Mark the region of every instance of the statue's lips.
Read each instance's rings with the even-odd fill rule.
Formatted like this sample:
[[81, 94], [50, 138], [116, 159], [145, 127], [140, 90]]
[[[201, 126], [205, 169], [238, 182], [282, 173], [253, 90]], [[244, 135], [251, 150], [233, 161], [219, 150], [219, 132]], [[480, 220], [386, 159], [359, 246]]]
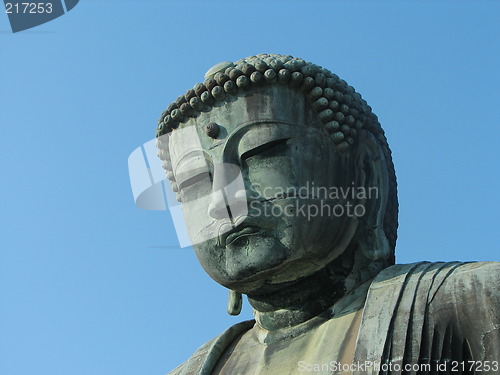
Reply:
[[236, 231], [231, 231], [227, 233], [223, 242], [226, 246], [237, 240], [238, 238], [255, 234], [261, 231], [258, 227], [248, 226], [243, 228]]

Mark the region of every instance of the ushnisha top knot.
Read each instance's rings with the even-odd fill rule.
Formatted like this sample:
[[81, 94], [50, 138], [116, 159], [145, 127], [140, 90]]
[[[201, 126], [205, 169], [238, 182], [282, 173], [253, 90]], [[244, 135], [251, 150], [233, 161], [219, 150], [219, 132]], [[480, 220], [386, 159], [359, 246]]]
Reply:
[[253, 87], [263, 85], [287, 85], [295, 89], [302, 91], [318, 114], [332, 140], [340, 152], [345, 152], [355, 141], [358, 129], [364, 128], [373, 134], [381, 143], [387, 147], [387, 142], [377, 117], [363, 98], [354, 89], [336, 75], [328, 70], [299, 58], [274, 54], [258, 54], [238, 61], [234, 63], [229, 61], [219, 63], [208, 70], [203, 83], [198, 83], [184, 94], [178, 97], [162, 114], [159, 120], [156, 133], [157, 137], [168, 133], [192, 117], [196, 117], [199, 113], [209, 111], [216, 102], [224, 101], [229, 95], [235, 95], [241, 90], [247, 90]]

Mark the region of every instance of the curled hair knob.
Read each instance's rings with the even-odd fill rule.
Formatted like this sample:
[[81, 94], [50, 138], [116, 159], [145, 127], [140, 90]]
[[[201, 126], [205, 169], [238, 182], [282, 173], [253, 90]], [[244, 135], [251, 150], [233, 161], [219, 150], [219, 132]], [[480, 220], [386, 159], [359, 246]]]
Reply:
[[211, 122], [205, 126], [205, 133], [210, 137], [214, 139], [219, 135], [220, 127], [217, 123], [213, 122]]

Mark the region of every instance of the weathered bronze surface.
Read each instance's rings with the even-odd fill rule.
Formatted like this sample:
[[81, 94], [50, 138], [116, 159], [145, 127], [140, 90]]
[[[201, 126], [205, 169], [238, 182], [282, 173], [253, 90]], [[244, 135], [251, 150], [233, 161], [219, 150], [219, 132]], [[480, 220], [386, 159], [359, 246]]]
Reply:
[[228, 313], [237, 314], [241, 308], [241, 294], [245, 294], [254, 310], [255, 320], [237, 324], [203, 346], [186, 362], [170, 374], [297, 374], [305, 372], [370, 374], [437, 373], [472, 373], [479, 368], [483, 374], [499, 374], [500, 356], [500, 268], [498, 263], [420, 263], [394, 266], [397, 219], [396, 179], [389, 146], [376, 116], [357, 92], [334, 74], [318, 66], [290, 56], [259, 55], [238, 61], [217, 64], [207, 72], [204, 81], [177, 99], [161, 116], [157, 131], [159, 155], [181, 203], [196, 254], [203, 267], [214, 280], [230, 290]]

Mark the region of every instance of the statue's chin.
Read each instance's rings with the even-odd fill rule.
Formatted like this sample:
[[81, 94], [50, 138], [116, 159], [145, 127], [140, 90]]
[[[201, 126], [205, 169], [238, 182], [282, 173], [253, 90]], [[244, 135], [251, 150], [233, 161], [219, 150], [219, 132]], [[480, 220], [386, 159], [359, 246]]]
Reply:
[[288, 285], [315, 273], [322, 268], [345, 249], [345, 244], [338, 244], [338, 230], [333, 229], [343, 227], [339, 225], [332, 225], [331, 220], [318, 222], [312, 227], [308, 223], [304, 223], [296, 218], [290, 219], [282, 225], [271, 228], [264, 229], [260, 226], [245, 228], [239, 232], [232, 233], [225, 238], [225, 247], [220, 246], [220, 241], [216, 239], [209, 240], [194, 246], [197, 257], [205, 270], [215, 281], [224, 286], [235, 291], [246, 294], [259, 294], [272, 292], [284, 285]]
[[281, 241], [270, 235], [263, 233], [258, 233], [241, 237], [229, 244], [224, 250], [224, 255], [216, 268], [213, 262], [211, 269], [204, 268], [215, 281], [228, 288], [246, 294], [265, 294], [274, 292], [284, 286], [295, 283], [297, 280], [317, 272], [322, 266], [321, 256], [312, 258], [305, 257], [304, 250], [292, 242], [292, 246], [285, 246]]
[[277, 239], [263, 233], [262, 232], [238, 238], [226, 246], [224, 259], [225, 261], [225, 272], [229, 282], [234, 282], [238, 284], [252, 284], [262, 282], [272, 273], [273, 275], [278, 268], [288, 260], [290, 256], [290, 250], [283, 246]]
[[218, 256], [214, 256], [215, 248], [211, 246], [195, 246], [196, 253], [201, 264], [207, 273], [217, 282], [226, 287], [242, 293], [248, 293], [260, 289], [262, 285], [270, 283], [275, 276], [281, 274], [286, 267], [288, 262], [293, 256], [289, 246], [284, 246], [281, 242], [269, 233], [260, 232], [238, 237], [227, 244], [225, 248], [217, 248]]

